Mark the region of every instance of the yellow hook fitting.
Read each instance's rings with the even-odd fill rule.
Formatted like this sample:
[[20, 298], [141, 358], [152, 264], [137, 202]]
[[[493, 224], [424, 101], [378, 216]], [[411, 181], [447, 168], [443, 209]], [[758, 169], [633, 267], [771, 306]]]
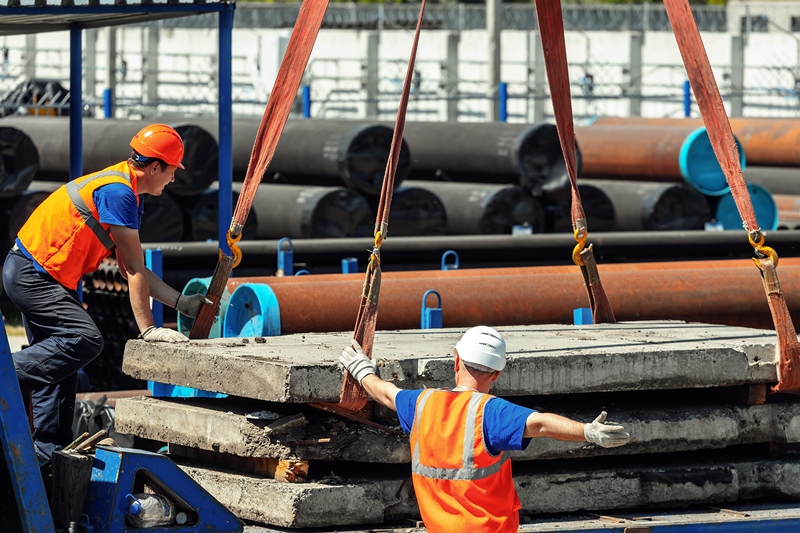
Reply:
[[574, 263], [579, 266], [584, 266], [584, 263], [580, 257], [580, 253], [582, 252], [585, 247], [588, 236], [588, 232], [582, 232], [577, 227], [574, 231], [574, 237], [577, 243], [573, 250], [572, 254], [572, 258]]
[[[242, 253], [240, 249], [236, 244], [241, 240], [242, 234], [237, 235], [236, 237], [232, 237], [230, 229], [226, 237], [228, 246], [231, 250], [234, 260], [232, 268], [234, 268], [238, 266], [242, 258]], [[222, 253], [220, 250], [220, 254]]]

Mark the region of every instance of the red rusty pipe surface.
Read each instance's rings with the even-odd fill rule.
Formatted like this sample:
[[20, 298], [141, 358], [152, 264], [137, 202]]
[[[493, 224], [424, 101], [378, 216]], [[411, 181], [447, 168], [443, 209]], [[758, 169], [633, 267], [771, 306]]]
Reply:
[[[382, 277], [377, 328], [383, 330], [420, 328], [421, 295], [429, 289], [436, 289], [443, 297], [443, 327], [467, 327], [480, 324], [496, 325], [572, 323], [573, 308], [589, 306], [581, 277], [577, 266], [548, 266], [465, 270], [386, 272]], [[682, 320], [763, 328], [772, 328], [772, 322], [758, 270], [750, 260], [724, 260], [705, 262], [672, 262], [599, 265], [602, 279], [618, 320]], [[282, 332], [286, 334], [308, 332], [348, 331], [353, 328], [362, 290], [363, 274], [328, 274], [293, 277], [233, 278], [227, 288], [246, 282], [264, 282], [270, 285], [279, 302]], [[790, 312], [800, 318], [800, 258], [785, 258], [780, 261], [778, 273]], [[429, 295], [428, 306], [436, 305], [436, 299]]]
[[687, 138], [698, 127], [690, 124], [679, 126], [664, 125], [666, 126], [614, 125], [593, 124], [592, 126], [575, 128], [576, 138], [581, 151], [582, 167], [581, 176], [587, 177], [602, 176], [634, 176], [648, 180], [656, 178], [662, 181], [682, 181], [679, 156], [683, 145]]
[[[732, 131], [743, 145], [747, 164], [755, 166], [800, 166], [800, 121], [794, 119], [737, 117], [729, 119]], [[614, 125], [645, 126], [670, 126], [683, 128], [689, 126], [698, 126], [703, 125], [702, 119], [641, 118], [637, 117], [600, 117], [594, 120], [593, 125], [610, 126]], [[581, 151], [584, 148], [581, 142]]]

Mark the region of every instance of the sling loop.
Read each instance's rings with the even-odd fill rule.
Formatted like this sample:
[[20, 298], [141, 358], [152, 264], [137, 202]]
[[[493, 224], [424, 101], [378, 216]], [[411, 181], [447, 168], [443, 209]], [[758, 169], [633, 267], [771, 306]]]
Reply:
[[573, 262], [580, 267], [591, 305], [594, 323], [603, 323], [616, 322], [612, 308], [601, 283], [591, 245], [587, 247], [588, 229], [577, 183], [578, 168], [575, 147], [575, 139], [562, 12], [560, 0], [536, 0], [535, 3], [549, 86], [560, 143], [569, 176], [571, 191], [571, 218], [577, 243], [572, 252]]
[[232, 259], [220, 250], [218, 263], [206, 294], [213, 304], [203, 306], [191, 329], [189, 337], [193, 339], [207, 339], [218, 310], [221, 297], [232, 269], [241, 262], [242, 252], [236, 244], [241, 238], [243, 229], [262, 178], [270, 163], [296, 97], [302, 78], [325, 14], [329, 0], [304, 0], [300, 6], [300, 10], [257, 133], [245, 176], [226, 239], [232, 252]]
[[[422, 0], [395, 125], [390, 151], [383, 179], [374, 232], [374, 245], [367, 268], [359, 309], [356, 320], [353, 337], [361, 345], [367, 356], [371, 358], [378, 311], [378, 302], [381, 278], [380, 255], [380, 248], [387, 235], [389, 214], [395, 179], [403, 137], [405, 122], [419, 39], [427, 0]], [[366, 405], [367, 393], [348, 372], [344, 380], [339, 403], [311, 404], [320, 408], [336, 412], [358, 412]]]
[[733, 133], [702, 41], [691, 10], [687, 0], [664, 0], [664, 4], [676, 38], [691, 85], [715, 154], [725, 175], [751, 245], [755, 248], [756, 255], [755, 262], [760, 271], [776, 331], [779, 356], [778, 367], [778, 382], [771, 392], [786, 391], [800, 392], [800, 345], [777, 276], [778, 255], [773, 249], [764, 245], [765, 237], [759, 228], [751, 198], [746, 186]]

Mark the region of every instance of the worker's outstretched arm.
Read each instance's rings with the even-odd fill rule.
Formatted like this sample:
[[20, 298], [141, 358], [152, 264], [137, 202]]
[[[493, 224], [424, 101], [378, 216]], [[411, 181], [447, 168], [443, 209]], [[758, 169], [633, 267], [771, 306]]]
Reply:
[[384, 406], [396, 411], [395, 402], [396, 395], [401, 390], [393, 384], [382, 379], [377, 374], [377, 366], [375, 362], [367, 357], [363, 350], [357, 341], [353, 340], [351, 346], [346, 347], [339, 359], [351, 375], [358, 380], [360, 384], [373, 399]]
[[[148, 270], [145, 266], [143, 253], [137, 230], [122, 226], [110, 225], [111, 235], [115, 243], [118, 263], [120, 268], [120, 273], [128, 280], [129, 288], [129, 294], [132, 310], [143, 339], [150, 341], [181, 342], [189, 339], [177, 331], [155, 327], [150, 305], [151, 287], [149, 281]], [[177, 291], [173, 291], [177, 296]]]
[[604, 411], [591, 423], [585, 424], [556, 414], [535, 412], [529, 415], [526, 421], [526, 426], [523, 436], [527, 438], [544, 436], [565, 441], [588, 441], [607, 448], [625, 445], [630, 439], [629, 433], [625, 432], [623, 426], [616, 424], [605, 424], [606, 412]]

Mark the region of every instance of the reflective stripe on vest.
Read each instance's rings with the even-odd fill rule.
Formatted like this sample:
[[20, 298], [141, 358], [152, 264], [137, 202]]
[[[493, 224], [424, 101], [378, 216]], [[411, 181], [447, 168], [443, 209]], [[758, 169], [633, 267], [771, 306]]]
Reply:
[[[462, 468], [441, 468], [425, 466], [420, 463], [420, 449], [419, 442], [416, 443], [412, 460], [412, 473], [426, 478], [446, 480], [474, 480], [486, 478], [499, 472], [503, 465], [509, 458], [509, 453], [502, 452], [498, 461], [487, 467], [475, 468], [474, 463], [474, 436], [477, 413], [483, 395], [479, 393], [472, 393], [467, 410], [466, 423], [464, 434], [464, 440], [462, 444]], [[422, 392], [417, 406], [414, 425], [420, 419], [421, 414], [428, 399], [435, 391], [435, 389], [428, 389]]]
[[80, 195], [79, 191], [96, 179], [108, 177], [120, 177], [131, 183], [130, 176], [124, 173], [116, 171], [106, 171], [94, 175], [90, 178], [86, 179], [79, 185], [74, 181], [66, 183], [66, 191], [75, 208], [82, 217], [87, 226], [92, 230], [106, 250], [111, 251], [115, 249], [115, 244], [111, 236], [110, 228], [104, 229], [99, 220], [95, 218], [90, 210]]

